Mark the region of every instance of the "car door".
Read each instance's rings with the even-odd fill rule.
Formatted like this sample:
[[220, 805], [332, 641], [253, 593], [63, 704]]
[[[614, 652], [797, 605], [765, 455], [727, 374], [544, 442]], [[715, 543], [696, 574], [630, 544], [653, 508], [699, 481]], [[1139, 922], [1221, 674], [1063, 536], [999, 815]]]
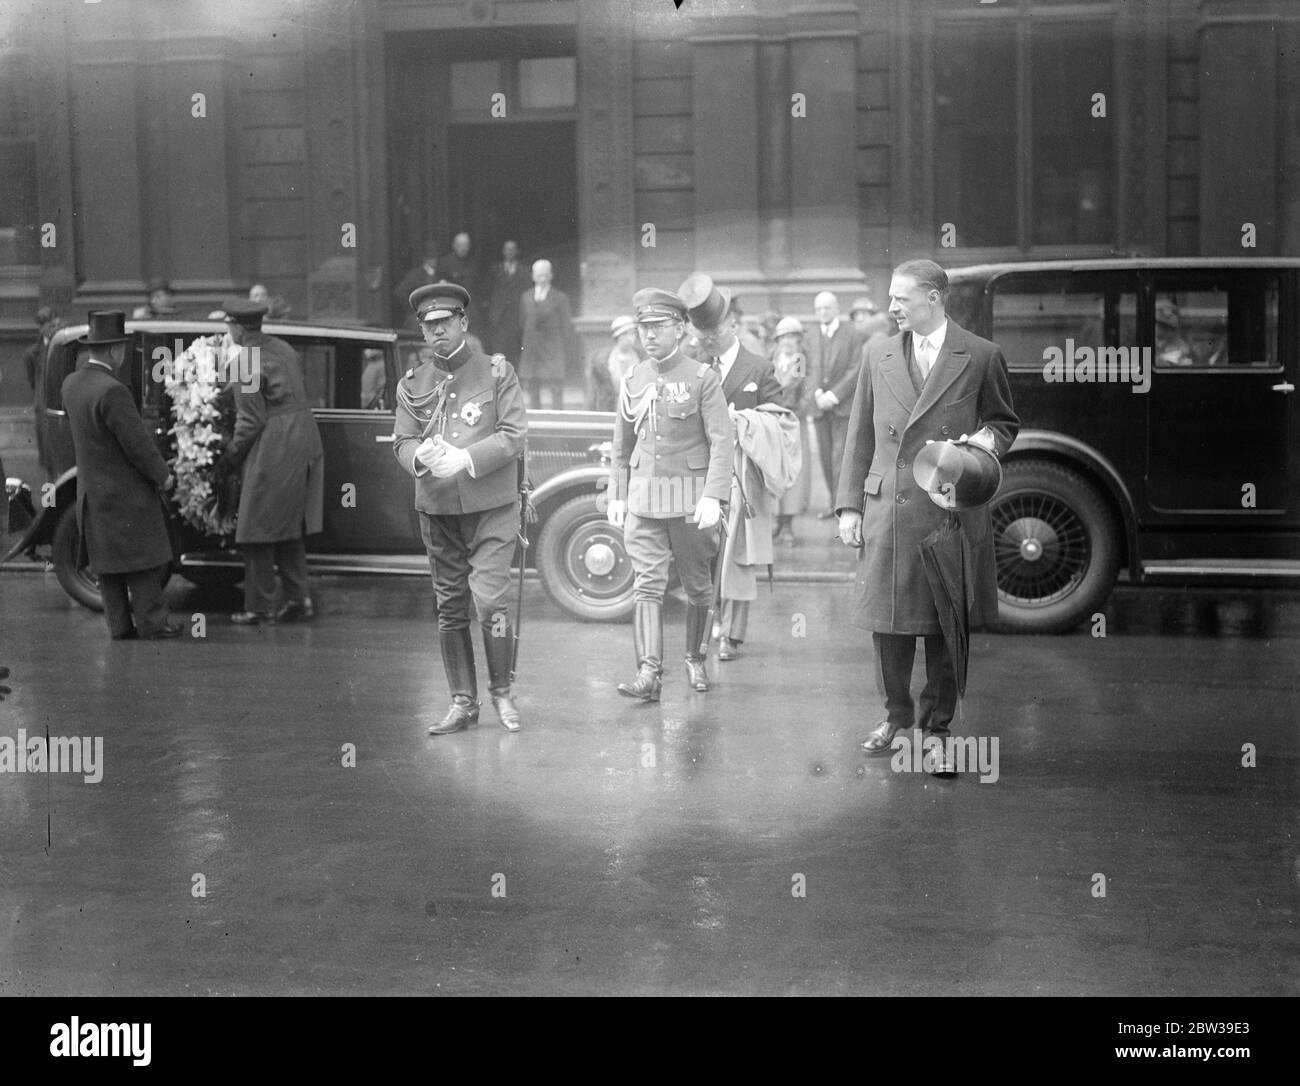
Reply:
[[280, 334], [301, 356], [307, 392], [325, 447], [324, 533], [307, 539], [310, 553], [343, 555], [394, 554], [421, 550], [418, 533], [414, 528], [412, 482], [393, 457], [391, 438], [394, 426], [395, 363], [391, 344], [384, 340], [320, 335]]
[[1142, 327], [1154, 361], [1148, 409], [1145, 497], [1150, 510], [1166, 522], [1210, 514], [1226, 529], [1232, 520], [1255, 519], [1294, 523], [1298, 517], [1292, 444], [1296, 428], [1295, 278], [1287, 269], [1227, 268], [1220, 270], [1161, 271], [1150, 273], [1143, 295]]

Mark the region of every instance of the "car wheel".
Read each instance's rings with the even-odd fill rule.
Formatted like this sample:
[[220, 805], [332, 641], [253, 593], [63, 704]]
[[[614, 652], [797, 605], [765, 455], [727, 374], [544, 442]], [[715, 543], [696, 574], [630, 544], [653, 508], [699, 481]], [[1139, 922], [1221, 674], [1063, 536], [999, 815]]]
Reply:
[[610, 525], [594, 494], [574, 497], [561, 505], [546, 519], [537, 543], [536, 564], [545, 592], [559, 607], [575, 617], [589, 621], [619, 621], [627, 618], [633, 611], [633, 569], [624, 546], [622, 530]]
[[52, 560], [56, 577], [60, 585], [71, 598], [83, 606], [95, 611], [103, 611], [103, 601], [97, 577], [85, 566], [78, 562], [81, 543], [75, 511], [70, 508], [59, 517], [52, 538]]
[[1049, 461], [1016, 461], [1005, 466], [1002, 485], [990, 506], [998, 587], [998, 627], [1006, 632], [1055, 633], [1069, 630], [1103, 605], [1114, 585], [1119, 565], [1119, 535], [1113, 512], [1097, 488], [1077, 472]]

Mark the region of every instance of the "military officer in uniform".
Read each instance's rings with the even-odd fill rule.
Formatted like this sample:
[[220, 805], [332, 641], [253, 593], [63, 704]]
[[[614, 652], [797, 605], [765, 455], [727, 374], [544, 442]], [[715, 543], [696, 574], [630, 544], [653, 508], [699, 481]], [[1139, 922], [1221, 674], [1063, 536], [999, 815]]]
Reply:
[[635, 572], [634, 640], [639, 669], [635, 680], [617, 687], [622, 695], [654, 702], [660, 697], [663, 649], [662, 601], [666, 590], [670, 560], [674, 561], [687, 598], [686, 659], [689, 684], [699, 692], [710, 688], [700, 644], [705, 641], [711, 592], [710, 562], [718, 550], [717, 527], [731, 482], [733, 430], [719, 376], [712, 367], [686, 357], [682, 349], [686, 328], [686, 306], [680, 296], [662, 289], [639, 290], [633, 298], [640, 342], [650, 357], [633, 366], [620, 384], [609, 489], [608, 520], [616, 527], [624, 527], [625, 545]]
[[466, 342], [468, 290], [446, 281], [417, 288], [408, 298], [424, 337], [434, 350], [435, 362], [408, 371], [398, 385], [394, 446], [397, 461], [416, 479], [415, 501], [430, 566], [437, 604], [439, 641], [452, 701], [444, 720], [428, 729], [433, 736], [460, 731], [477, 722], [480, 707], [470, 622], [471, 596], [481, 625], [490, 696], [502, 726], [518, 732], [521, 718], [512, 698], [514, 636], [507, 610], [512, 558], [519, 528], [518, 461], [524, 449], [527, 424], [524, 403], [514, 369], [500, 354], [489, 358]]

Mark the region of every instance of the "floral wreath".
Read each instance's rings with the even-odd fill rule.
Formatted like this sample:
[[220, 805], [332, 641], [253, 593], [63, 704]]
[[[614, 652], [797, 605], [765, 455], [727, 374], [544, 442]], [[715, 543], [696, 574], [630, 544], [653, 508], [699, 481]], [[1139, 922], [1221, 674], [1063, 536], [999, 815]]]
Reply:
[[219, 476], [214, 466], [234, 431], [234, 397], [220, 377], [229, 370], [228, 360], [223, 364], [224, 334], [197, 339], [164, 373], [164, 388], [171, 402], [172, 426], [169, 432], [175, 439], [176, 455], [171, 464], [176, 480], [173, 498], [183, 519], [206, 535], [229, 536], [235, 531], [238, 497], [227, 480]]

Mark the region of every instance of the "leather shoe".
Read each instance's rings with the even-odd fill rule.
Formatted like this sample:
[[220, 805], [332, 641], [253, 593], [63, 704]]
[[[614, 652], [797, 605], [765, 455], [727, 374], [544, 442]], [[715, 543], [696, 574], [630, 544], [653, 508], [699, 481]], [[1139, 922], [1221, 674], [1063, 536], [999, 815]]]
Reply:
[[878, 755], [890, 753], [894, 737], [900, 729], [900, 726], [891, 724], [888, 720], [879, 723], [877, 727], [860, 744], [860, 750], [869, 755]]
[[134, 640], [139, 638], [138, 630], [133, 627], [124, 633], [111, 635], [111, 639], [116, 641], [121, 640]]
[[147, 640], [171, 639], [181, 636], [183, 630], [181, 626], [168, 623], [149, 633], [137, 633], [138, 639]]
[[698, 692], [707, 692], [710, 687], [707, 672], [705, 659], [699, 658], [687, 657], [685, 661], [688, 675], [688, 685]]
[[957, 776], [956, 765], [945, 737], [928, 735], [923, 739], [924, 753], [923, 764], [926, 771], [935, 777], [949, 779]]
[[301, 600], [291, 600], [287, 602], [276, 612], [275, 619], [277, 623], [301, 621], [305, 622], [314, 619], [315, 615], [314, 604], [309, 596]]
[[441, 722], [428, 728], [428, 734], [433, 735], [449, 734], [465, 730], [478, 722], [479, 710], [479, 703], [461, 695], [456, 695], [453, 699], [446, 715]]
[[718, 655], [719, 661], [727, 661], [735, 659], [741, 655], [738, 642], [726, 637], [721, 637]]
[[274, 623], [274, 617], [264, 612], [243, 611], [231, 615], [230, 619], [233, 624], [245, 626]]
[[661, 692], [661, 677], [656, 669], [643, 664], [635, 678], [631, 683], [619, 683], [617, 687], [619, 693], [625, 696], [648, 702], [656, 702], [660, 700]]
[[521, 730], [520, 715], [509, 691], [498, 692], [491, 692], [491, 700], [500, 722], [507, 731], [514, 732]]

